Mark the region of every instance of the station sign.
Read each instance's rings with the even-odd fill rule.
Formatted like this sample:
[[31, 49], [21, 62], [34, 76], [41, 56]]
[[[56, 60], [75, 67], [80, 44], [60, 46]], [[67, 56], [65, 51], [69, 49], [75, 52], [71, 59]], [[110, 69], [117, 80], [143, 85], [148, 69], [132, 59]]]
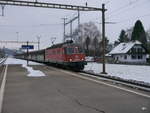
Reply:
[[22, 49], [34, 49], [34, 46], [32, 45], [22, 45]]

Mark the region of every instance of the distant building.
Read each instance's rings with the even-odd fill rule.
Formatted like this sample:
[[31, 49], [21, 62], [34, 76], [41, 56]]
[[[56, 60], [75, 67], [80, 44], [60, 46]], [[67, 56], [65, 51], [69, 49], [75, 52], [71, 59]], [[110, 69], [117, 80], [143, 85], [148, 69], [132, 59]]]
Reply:
[[130, 41], [132, 42], [125, 43], [121, 43], [117, 46], [111, 51], [109, 52], [109, 56], [110, 54], [113, 60], [113, 62], [118, 63], [130, 63], [141, 64], [145, 64], [146, 62], [147, 54], [147, 50], [143, 47], [141, 42], [137, 41]]

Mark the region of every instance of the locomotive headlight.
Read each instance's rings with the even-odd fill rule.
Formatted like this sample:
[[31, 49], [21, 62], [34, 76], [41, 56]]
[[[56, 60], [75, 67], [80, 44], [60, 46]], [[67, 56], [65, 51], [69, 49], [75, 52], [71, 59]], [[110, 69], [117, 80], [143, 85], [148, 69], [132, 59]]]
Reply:
[[84, 60], [82, 57], [82, 62]]
[[72, 60], [73, 59], [69, 59], [70, 63]]

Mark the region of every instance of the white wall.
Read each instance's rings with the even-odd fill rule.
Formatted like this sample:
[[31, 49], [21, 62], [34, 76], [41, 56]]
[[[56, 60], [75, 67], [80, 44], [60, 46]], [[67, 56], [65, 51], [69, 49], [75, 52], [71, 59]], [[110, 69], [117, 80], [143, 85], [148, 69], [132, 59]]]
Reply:
[[115, 55], [114, 57], [116, 62], [117, 60], [117, 56], [118, 58], [118, 62], [127, 63], [146, 63], [146, 55], [142, 55], [143, 58], [141, 59], [132, 59], [131, 55], [127, 55], [126, 54], [127, 58], [128, 59], [124, 59], [124, 57], [125, 55]]

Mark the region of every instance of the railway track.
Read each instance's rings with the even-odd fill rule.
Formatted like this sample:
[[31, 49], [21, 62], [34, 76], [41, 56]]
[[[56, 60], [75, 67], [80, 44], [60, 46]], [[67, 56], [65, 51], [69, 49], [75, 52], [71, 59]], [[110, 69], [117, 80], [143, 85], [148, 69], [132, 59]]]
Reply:
[[114, 84], [122, 85], [133, 88], [148, 92], [150, 92], [150, 84], [146, 83], [133, 80], [127, 80], [117, 77], [107, 75], [103, 74], [97, 74], [89, 72], [83, 71], [80, 72], [81, 75], [85, 75], [89, 77], [94, 77], [94, 78], [110, 82]]

